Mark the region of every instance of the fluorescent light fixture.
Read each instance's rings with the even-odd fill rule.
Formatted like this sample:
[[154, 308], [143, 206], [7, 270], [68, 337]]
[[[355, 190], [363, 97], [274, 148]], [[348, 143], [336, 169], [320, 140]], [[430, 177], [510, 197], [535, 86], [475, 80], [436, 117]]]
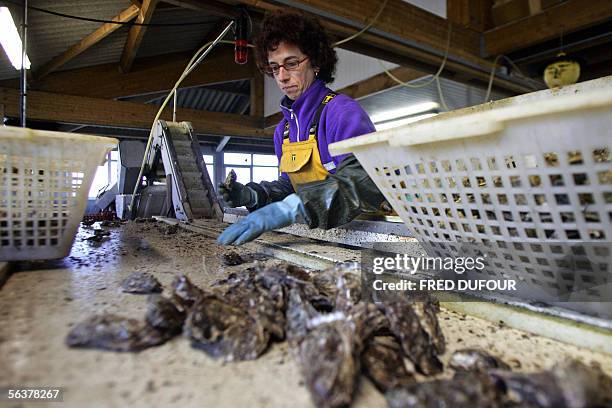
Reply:
[[401, 108], [372, 115], [371, 120], [375, 123], [383, 122], [398, 118], [409, 116], [433, 110], [439, 108], [439, 104], [436, 102], [425, 102]]
[[[21, 70], [22, 54], [22, 42], [17, 29], [10, 12], [7, 7], [0, 7], [0, 41], [5, 52], [12, 64], [17, 70]], [[25, 61], [25, 68], [30, 70], [30, 61], [26, 54]]]
[[379, 124], [375, 124], [376, 131], [379, 131], [397, 127], [422, 120], [427, 118], [432, 117], [437, 115], [437, 113], [429, 113], [410, 117], [393, 121], [390, 121]]

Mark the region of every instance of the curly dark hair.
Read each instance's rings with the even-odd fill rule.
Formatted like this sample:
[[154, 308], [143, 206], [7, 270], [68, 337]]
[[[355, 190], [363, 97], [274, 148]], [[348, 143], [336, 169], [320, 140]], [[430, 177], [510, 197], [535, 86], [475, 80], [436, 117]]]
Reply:
[[296, 13], [277, 11], [266, 15], [262, 22], [261, 30], [255, 40], [255, 54], [258, 67], [263, 72], [268, 63], [268, 52], [276, 49], [281, 41], [295, 45], [309, 58], [312, 66], [320, 69], [317, 78], [326, 83], [333, 82], [337, 61], [336, 51], [331, 46], [329, 38], [320, 23], [315, 19]]

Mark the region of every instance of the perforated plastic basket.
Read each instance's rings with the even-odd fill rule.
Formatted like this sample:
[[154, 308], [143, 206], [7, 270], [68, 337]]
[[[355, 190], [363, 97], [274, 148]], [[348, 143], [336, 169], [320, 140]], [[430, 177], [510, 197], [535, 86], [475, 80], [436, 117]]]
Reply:
[[0, 222], [0, 260], [28, 260], [61, 258], [68, 255], [79, 223], [82, 218], [87, 202], [88, 192], [97, 167], [103, 160], [108, 151], [119, 143], [116, 139], [57, 132], [0, 126]]
[[[460, 249], [444, 243], [471, 242], [483, 244], [490, 248], [491, 268], [486, 269], [489, 275], [509, 277], [531, 284], [534, 294], [544, 288], [562, 288], [565, 283], [575, 285], [577, 280], [594, 287], [601, 275], [566, 276], [566, 283], [555, 272], [558, 260], [566, 256], [569, 246], [556, 253], [537, 244], [544, 242], [574, 243], [579, 242], [608, 243], [612, 240], [612, 90], [566, 96], [559, 96], [492, 110], [414, 124], [358, 137], [330, 145], [331, 154], [354, 153], [386, 198], [430, 256], [449, 254]], [[592, 249], [605, 260], [611, 259], [607, 248]], [[601, 300], [600, 293], [593, 291], [593, 300]]]

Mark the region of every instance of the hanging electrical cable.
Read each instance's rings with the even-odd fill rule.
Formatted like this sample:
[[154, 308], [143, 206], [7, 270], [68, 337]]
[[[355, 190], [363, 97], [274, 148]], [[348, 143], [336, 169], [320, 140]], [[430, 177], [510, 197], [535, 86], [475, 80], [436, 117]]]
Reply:
[[362, 29], [356, 33], [348, 37], [333, 44], [332, 45], [333, 48], [335, 48], [358, 37], [374, 25], [374, 24], [378, 19], [385, 7], [388, 1], [389, 0], [384, 0], [376, 15], [374, 17], [371, 22]]
[[181, 75], [162, 103], [153, 121], [147, 142], [143, 159], [136, 185], [132, 197], [128, 211], [132, 212], [132, 216], [135, 216], [134, 210], [134, 206], [136, 195], [143, 177], [145, 167], [149, 157], [155, 126], [167, 104], [176, 92], [179, 86], [188, 75], [208, 54], [216, 44], [221, 42], [234, 44], [233, 42], [221, 40], [227, 33], [234, 23], [233, 20], [214, 41], [206, 43], [196, 52], [189, 62]]
[[[485, 97], [484, 102], [485, 103], [489, 102], [489, 99], [491, 94], [493, 81], [495, 74], [498, 62], [502, 58], [507, 61], [516, 72], [520, 76], [526, 79], [530, 79], [522, 73], [522, 72], [510, 58], [502, 54], [496, 56], [493, 62], [493, 66], [492, 67], [491, 72], [488, 83], [487, 90]], [[538, 88], [530, 84], [533, 90], [537, 90]]]
[[[185, 26], [192, 25], [211, 25], [211, 21], [190, 22], [172, 23], [138, 23], [134, 21], [123, 22], [111, 20], [92, 18], [79, 16], [63, 13], [28, 5], [27, 8], [38, 12], [56, 16], [76, 20], [101, 23], [110, 24], [114, 24], [132, 26], [157, 27]], [[23, 6], [24, 2], [23, 1], [7, 0], [3, 0], [3, 2], [19, 6]]]
[[452, 26], [450, 23], [447, 36], [447, 42], [441, 65], [437, 71], [430, 80], [424, 83], [413, 84], [402, 81], [392, 74], [384, 65], [381, 60], [377, 60], [383, 69], [385, 73], [397, 83], [408, 88], [421, 88], [429, 85], [433, 83], [439, 77], [445, 66], [447, 59], [450, 47], [452, 31]]

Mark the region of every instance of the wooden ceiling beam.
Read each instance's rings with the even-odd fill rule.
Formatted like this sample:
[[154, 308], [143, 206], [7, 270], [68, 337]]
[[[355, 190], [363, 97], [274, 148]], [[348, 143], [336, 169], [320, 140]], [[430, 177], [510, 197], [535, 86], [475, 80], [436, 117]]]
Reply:
[[608, 0], [592, 0], [588, 2], [577, 0], [569, 0], [556, 6], [551, 7], [537, 14], [504, 25], [484, 32], [484, 51], [487, 56], [494, 56], [525, 48], [547, 40], [553, 39], [574, 31], [612, 19], [612, 2]]
[[165, 3], [184, 8], [196, 11], [201, 11], [221, 17], [227, 17], [232, 18], [237, 15], [236, 9], [230, 5], [210, 0], [160, 0]]
[[253, 78], [251, 78], [250, 87], [250, 115], [258, 117], [264, 117], [264, 77], [262, 73], [255, 67], [253, 74]]
[[[87, 125], [149, 129], [158, 110], [157, 106], [95, 98], [35, 91], [28, 91], [28, 119]], [[257, 118], [246, 115], [231, 114], [188, 109], [177, 109], [177, 119], [191, 122], [197, 133], [227, 136], [252, 137], [270, 137], [264, 132], [261, 118]], [[6, 117], [19, 117], [19, 91], [11, 88], [0, 88], [0, 105], [4, 105]], [[167, 108], [160, 118], [172, 121], [172, 112]]]
[[480, 33], [493, 27], [491, 10], [492, 6], [492, 0], [447, 0], [447, 19], [453, 23], [466, 28], [474, 30]]
[[[120, 61], [120, 69], [122, 73], [126, 73], [130, 71], [135, 58], [147, 28], [146, 26], [135, 25], [130, 28]], [[140, 24], [146, 24], [150, 23], [154, 11], [158, 0], [143, 0], [139, 13], [135, 21]]]
[[[477, 31], [464, 28], [401, 0], [389, 0], [374, 26], [354, 39], [339, 47], [376, 58], [384, 58], [400, 65], [431, 73], [435, 72], [441, 64], [446, 47], [450, 23], [452, 24], [451, 43], [445, 68], [441, 75], [448, 78], [461, 78], [462, 81], [469, 80], [486, 86], [493, 66], [491, 62], [478, 56], [480, 52], [480, 35]], [[339, 0], [332, 2], [325, 0], [278, 0], [274, 3], [270, 0], [240, 0], [257, 12], [284, 10], [288, 6], [302, 10], [306, 14], [317, 18], [331, 35], [338, 38], [345, 38], [356, 33], [360, 28], [369, 23], [378, 10], [381, 4], [365, 0]], [[517, 79], [495, 75], [493, 84], [494, 88], [515, 93], [522, 93], [534, 91], [533, 85]], [[232, 5], [235, 0], [220, 0]]]
[[[53, 71], [54, 71], [102, 40], [123, 26], [121, 24], [106, 23], [85, 37], [62, 53], [51, 60], [38, 70], [34, 72], [33, 76], [35, 80], [39, 80], [43, 78]], [[130, 21], [136, 17], [139, 12], [139, 7], [132, 5], [110, 20], [120, 23], [125, 23]]]
[[[370, 28], [369, 32], [376, 32], [389, 37], [394, 37], [398, 40], [407, 40], [415, 45], [428, 47], [438, 52], [444, 52], [447, 41], [449, 22], [445, 19], [401, 0], [388, 0], [387, 4], [374, 25]], [[317, 15], [321, 20], [334, 22], [352, 26], [352, 34], [370, 22], [377, 13], [382, 3], [381, 1], [373, 2], [369, 0], [336, 0], [332, 2], [325, 0], [290, 0], [282, 1], [285, 5], [306, 11], [311, 14]], [[475, 31], [458, 26], [453, 26], [453, 33], [451, 41], [451, 49], [455, 55], [476, 56], [479, 51], [479, 34]], [[242, 3], [264, 10], [272, 10], [282, 8], [265, 0], [243, 0]]]
[[[123, 75], [117, 71], [116, 64], [105, 64], [52, 73], [42, 80], [32, 84], [31, 89], [36, 90], [100, 98], [114, 98], [166, 91], [171, 90], [194, 53], [190, 52], [135, 59], [132, 71]], [[181, 87], [191, 87], [247, 79], [253, 76], [254, 66], [252, 59], [247, 65], [238, 65], [233, 62], [234, 55], [232, 46], [220, 44], [206, 58], [204, 62], [193, 71], [183, 82]], [[18, 79], [0, 81], [0, 86], [19, 88]]]

